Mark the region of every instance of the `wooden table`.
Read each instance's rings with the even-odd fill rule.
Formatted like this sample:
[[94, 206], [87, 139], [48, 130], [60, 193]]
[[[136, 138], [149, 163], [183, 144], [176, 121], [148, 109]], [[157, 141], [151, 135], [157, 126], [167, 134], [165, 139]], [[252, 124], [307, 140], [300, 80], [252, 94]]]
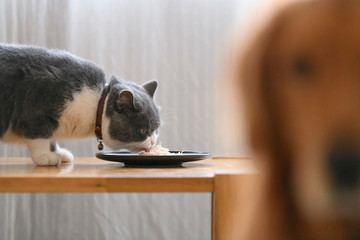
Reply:
[[254, 173], [254, 166], [252, 161], [246, 158], [225, 157], [213, 157], [215, 158], [200, 161], [184, 163], [182, 167], [168, 168], [134, 168], [126, 167], [121, 163], [108, 162], [94, 158], [78, 158], [74, 160], [74, 164], [64, 164], [59, 167], [53, 167], [35, 166], [29, 158], [0, 158], [0, 192], [5, 193], [64, 193], [135, 192], [212, 192], [212, 239], [223, 239], [230, 240], [232, 237], [231, 233], [236, 226], [233, 208], [240, 201], [242, 196], [237, 193], [243, 178]]

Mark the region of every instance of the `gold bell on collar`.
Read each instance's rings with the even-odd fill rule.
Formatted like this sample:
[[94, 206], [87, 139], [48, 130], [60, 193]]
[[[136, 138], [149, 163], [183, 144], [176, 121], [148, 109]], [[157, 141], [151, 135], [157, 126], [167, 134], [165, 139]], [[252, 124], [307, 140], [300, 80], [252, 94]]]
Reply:
[[104, 148], [103, 141], [101, 140], [97, 141], [99, 142], [98, 146], [98, 150], [102, 151]]

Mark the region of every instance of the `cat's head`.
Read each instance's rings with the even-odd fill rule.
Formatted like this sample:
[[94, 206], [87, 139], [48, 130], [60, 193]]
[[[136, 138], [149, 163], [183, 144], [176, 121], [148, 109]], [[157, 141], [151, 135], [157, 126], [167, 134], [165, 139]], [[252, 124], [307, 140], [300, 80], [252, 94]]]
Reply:
[[112, 77], [109, 86], [109, 91], [105, 107], [105, 111], [103, 117], [103, 129], [102, 127], [104, 143], [112, 149], [120, 149], [124, 148], [134, 152], [139, 152], [153, 147], [156, 142], [160, 125], [159, 107], [155, 103], [153, 98], [157, 87], [157, 81], [153, 80], [141, 85], [135, 83], [122, 80]]

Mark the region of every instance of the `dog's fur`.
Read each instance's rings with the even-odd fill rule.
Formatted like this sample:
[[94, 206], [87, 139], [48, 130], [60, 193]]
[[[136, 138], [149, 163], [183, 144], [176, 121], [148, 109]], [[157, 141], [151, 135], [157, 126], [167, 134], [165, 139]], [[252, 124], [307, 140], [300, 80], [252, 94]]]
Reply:
[[298, 2], [285, 8], [277, 14], [258, 36], [238, 65], [237, 81], [241, 82], [241, 87], [244, 97], [250, 142], [256, 159], [261, 163], [261, 177], [262, 187], [259, 192], [252, 216], [246, 216], [252, 224], [244, 239], [267, 239], [271, 240], [294, 239], [360, 239], [360, 184], [354, 189], [339, 189], [333, 182], [327, 159], [328, 153], [338, 140], [360, 149], [360, 1], [352, 0], [319, 0]]

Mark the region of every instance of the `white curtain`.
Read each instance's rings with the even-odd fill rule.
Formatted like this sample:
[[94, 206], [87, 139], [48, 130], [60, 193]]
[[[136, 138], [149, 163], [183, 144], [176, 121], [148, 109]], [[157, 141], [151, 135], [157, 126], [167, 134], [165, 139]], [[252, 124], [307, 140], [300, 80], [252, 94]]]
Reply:
[[[232, 0], [123, 0], [119, 1], [113, 0], [0, 0], [0, 42], [31, 44], [52, 48], [60, 48], [79, 56], [93, 61], [104, 69], [108, 78], [113, 74], [138, 83], [142, 83], [151, 79], [159, 79], [159, 88], [155, 99], [162, 108], [162, 119], [164, 123], [161, 129], [160, 142], [171, 149], [208, 151], [215, 155], [234, 153], [246, 154], [246, 145], [238, 143], [234, 149], [227, 149], [218, 134], [221, 130], [221, 124], [216, 116], [219, 112], [219, 106], [221, 82], [219, 71], [223, 58], [223, 48], [235, 22], [239, 21], [243, 23], [256, 7], [270, 1]], [[211, 195], [207, 194], [0, 194], [0, 239], [130, 239], [210, 239]], [[75, 157], [94, 156], [96, 149], [96, 139], [67, 141], [60, 144], [73, 152]], [[0, 144], [0, 156], [29, 156], [25, 147]]]

